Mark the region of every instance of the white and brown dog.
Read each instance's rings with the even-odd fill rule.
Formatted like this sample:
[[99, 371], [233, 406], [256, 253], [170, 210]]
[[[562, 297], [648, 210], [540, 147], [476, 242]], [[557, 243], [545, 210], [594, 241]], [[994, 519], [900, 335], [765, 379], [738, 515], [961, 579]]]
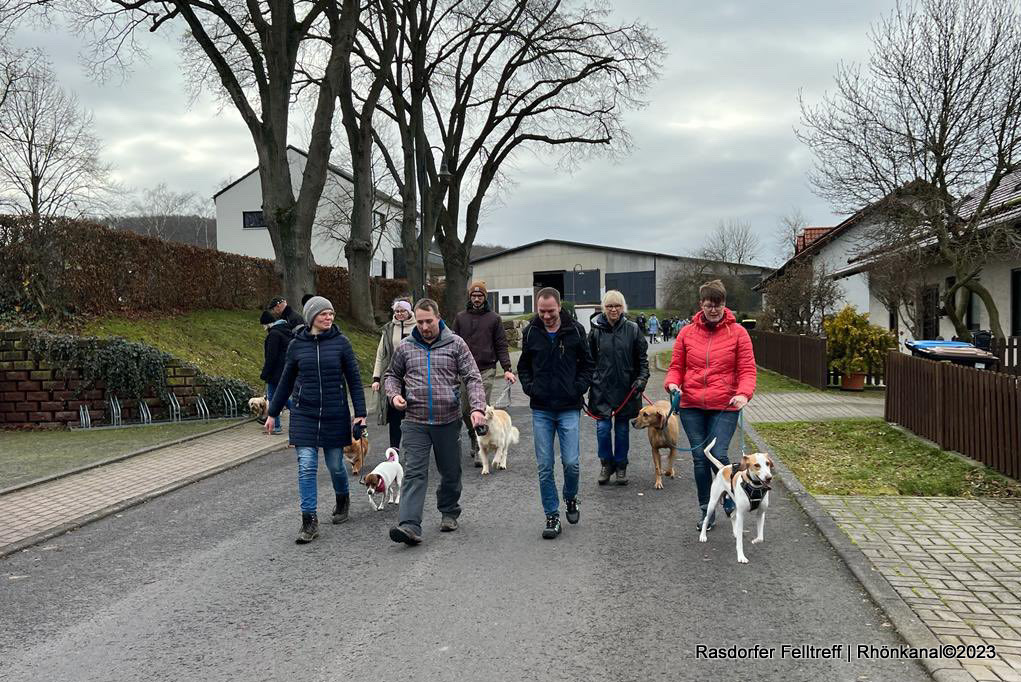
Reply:
[[266, 396], [258, 396], [249, 399], [248, 404], [249, 409], [252, 415], [263, 420], [267, 416], [269, 404]]
[[507, 456], [509, 447], [519, 442], [519, 430], [512, 425], [511, 417], [506, 411], [497, 409], [490, 405], [486, 405], [485, 416], [487, 423], [487, 429], [485, 435], [478, 436], [479, 448], [479, 456], [482, 466], [482, 475], [488, 475], [490, 471], [488, 455], [492, 454], [492, 464], [496, 469], [507, 470]]
[[706, 542], [708, 521], [723, 495], [731, 496], [735, 504], [735, 510], [731, 517], [733, 534], [736, 541], [737, 559], [739, 563], [749, 563], [743, 551], [743, 533], [745, 518], [753, 511], [757, 511], [757, 534], [751, 542], [757, 544], [763, 541], [765, 514], [768, 507], [774, 463], [766, 453], [744, 454], [738, 464], [724, 465], [711, 454], [711, 448], [717, 443], [714, 438], [704, 450], [706, 457], [718, 469], [712, 484], [708, 506], [709, 512], [703, 521], [699, 541]]
[[[381, 511], [387, 503], [399, 504], [404, 475], [403, 468], [399, 462], [399, 458], [397, 450], [391, 447], [386, 450], [386, 460], [377, 465], [373, 470], [359, 482], [366, 487], [367, 495], [370, 503], [376, 511]], [[374, 500], [377, 494], [381, 495], [379, 504]]]

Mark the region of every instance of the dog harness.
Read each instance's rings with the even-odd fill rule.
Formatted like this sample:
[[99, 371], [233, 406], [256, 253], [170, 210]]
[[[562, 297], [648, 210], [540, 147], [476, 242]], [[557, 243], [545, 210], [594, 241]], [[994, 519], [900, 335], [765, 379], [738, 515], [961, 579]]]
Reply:
[[[761, 483], [757, 486], [752, 484], [747, 477], [742, 477], [741, 485], [748, 498], [750, 505], [750, 511], [757, 510], [767, 490]], [[731, 482], [735, 481], [739, 474], [739, 463], [735, 463], [730, 465], [732, 469]]]

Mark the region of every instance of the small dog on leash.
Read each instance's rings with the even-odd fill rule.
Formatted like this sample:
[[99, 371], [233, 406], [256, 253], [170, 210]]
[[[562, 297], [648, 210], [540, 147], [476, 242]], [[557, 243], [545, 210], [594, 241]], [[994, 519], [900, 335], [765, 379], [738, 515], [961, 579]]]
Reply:
[[[381, 511], [387, 503], [399, 504], [404, 475], [403, 468], [399, 462], [399, 458], [397, 450], [391, 447], [386, 450], [386, 460], [377, 465], [373, 470], [360, 481], [366, 488], [367, 495], [370, 503], [376, 511]], [[381, 496], [378, 505], [375, 500], [377, 494]]]
[[365, 459], [369, 449], [369, 442], [366, 431], [359, 440], [353, 440], [351, 444], [344, 447], [343, 451], [345, 460], [350, 464], [352, 471], [352, 475], [357, 476], [364, 464]]
[[482, 464], [482, 475], [489, 475], [490, 469], [488, 455], [492, 454], [492, 464], [496, 469], [507, 470], [507, 456], [509, 447], [519, 442], [519, 430], [513, 426], [510, 415], [504, 410], [495, 409], [492, 405], [487, 405], [485, 411], [487, 426], [486, 432], [478, 437], [479, 447], [479, 459]]
[[267, 416], [269, 403], [266, 396], [260, 396], [249, 399], [248, 404], [249, 409], [252, 415], [264, 420]]
[[714, 438], [704, 450], [706, 457], [718, 469], [712, 484], [708, 506], [709, 511], [703, 521], [699, 541], [706, 542], [708, 521], [713, 511], [723, 495], [731, 496], [735, 504], [735, 510], [731, 517], [733, 533], [736, 541], [737, 559], [739, 563], [749, 563], [743, 551], [743, 531], [745, 519], [752, 511], [757, 511], [757, 535], [751, 542], [757, 544], [763, 541], [765, 514], [768, 507], [774, 463], [766, 453], [743, 454], [740, 463], [724, 465], [711, 454], [711, 448], [717, 443]]
[[[679, 416], [674, 414], [667, 418], [670, 411], [670, 402], [666, 400], [660, 400], [653, 404], [643, 407], [636, 418], [631, 421], [631, 425], [636, 429], [646, 429], [651, 449], [655, 473], [654, 489], [663, 489], [662, 477], [665, 475], [670, 478], [676, 478], [674, 463], [677, 453], [677, 446], [679, 435]], [[662, 464], [661, 453], [663, 449], [668, 450], [668, 462], [665, 470]]]

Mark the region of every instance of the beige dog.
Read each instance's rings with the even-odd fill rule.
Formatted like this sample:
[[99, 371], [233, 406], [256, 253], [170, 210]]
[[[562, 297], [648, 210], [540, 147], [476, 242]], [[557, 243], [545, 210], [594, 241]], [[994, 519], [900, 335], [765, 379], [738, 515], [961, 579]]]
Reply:
[[267, 416], [269, 404], [265, 395], [251, 398], [248, 402], [248, 406], [250, 411], [253, 416], [263, 419]]
[[344, 457], [352, 467], [352, 475], [357, 476], [364, 465], [365, 458], [369, 450], [369, 441], [366, 433], [360, 440], [354, 441], [349, 445], [344, 447], [343, 451]]
[[498, 469], [507, 470], [507, 453], [510, 446], [519, 443], [519, 430], [512, 425], [511, 417], [506, 411], [497, 409], [487, 404], [485, 412], [488, 429], [486, 434], [479, 436], [479, 458], [482, 464], [482, 475], [487, 475], [491, 472], [487, 455], [492, 454], [492, 465]]
[[[679, 435], [679, 417], [675, 414], [666, 419], [670, 409], [670, 403], [666, 400], [660, 400], [653, 404], [643, 407], [636, 418], [632, 422], [632, 426], [637, 429], [647, 429], [655, 471], [654, 489], [663, 489], [662, 476], [664, 474], [671, 478], [675, 478], [674, 460], [677, 453], [676, 449]], [[661, 451], [668, 448], [668, 468], [664, 473], [661, 463]]]

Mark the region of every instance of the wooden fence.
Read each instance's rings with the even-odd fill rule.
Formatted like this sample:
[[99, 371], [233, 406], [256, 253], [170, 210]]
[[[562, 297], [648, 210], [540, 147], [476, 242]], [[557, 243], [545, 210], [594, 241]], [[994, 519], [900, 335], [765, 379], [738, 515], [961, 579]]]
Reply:
[[1013, 336], [1000, 341], [994, 338], [991, 343], [990, 351], [999, 358], [999, 371], [1009, 374], [1016, 375], [1021, 375], [1021, 337]]
[[1021, 378], [1004, 373], [976, 369], [913, 357], [892, 350], [887, 356], [885, 418], [947, 449], [961, 453], [1016, 479], [1021, 478]]
[[757, 364], [763, 367], [820, 389], [826, 389], [828, 380], [826, 340], [812, 337], [755, 330], [749, 330]]

